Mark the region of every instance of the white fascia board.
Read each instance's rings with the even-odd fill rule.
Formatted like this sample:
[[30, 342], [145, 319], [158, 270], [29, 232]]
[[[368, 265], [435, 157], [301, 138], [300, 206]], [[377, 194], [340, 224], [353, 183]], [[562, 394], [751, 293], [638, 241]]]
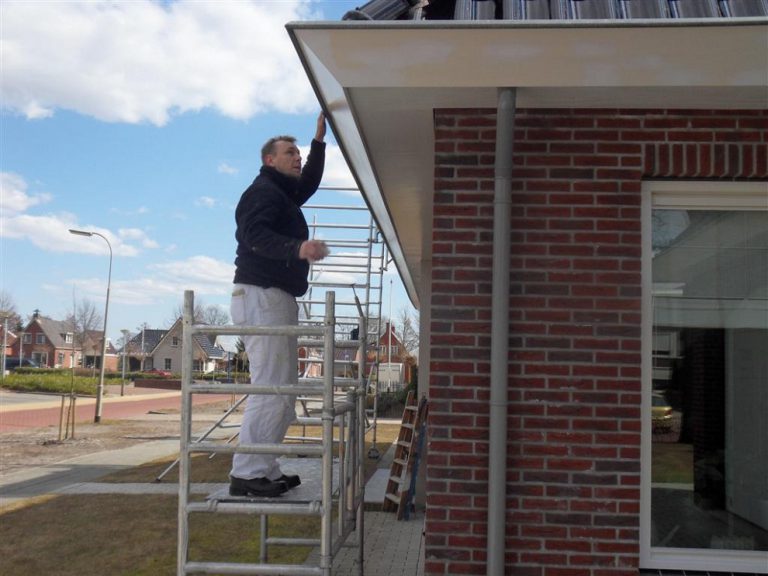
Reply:
[[646, 21], [581, 21], [391, 22], [361, 21], [288, 23], [287, 28], [309, 78], [329, 118], [342, 151], [386, 241], [412, 301], [418, 306], [421, 264], [429, 248], [423, 237], [430, 229], [419, 216], [429, 212], [420, 203], [431, 202], [434, 150], [425, 146], [424, 126], [430, 125], [435, 107], [495, 107], [498, 87], [517, 87], [517, 108], [617, 108], [758, 109], [768, 107], [768, 18]]
[[768, 20], [726, 21], [719, 19], [715, 22], [657, 21], [652, 25], [633, 21], [585, 22], [542, 26], [500, 21], [463, 23], [427, 22], [403, 22], [398, 25], [386, 22], [296, 23], [288, 25], [290, 33], [299, 39], [303, 49], [310, 51], [343, 88], [363, 87], [438, 88], [481, 87], [580, 88], [749, 87], [766, 87], [768, 83]]
[[413, 275], [409, 271], [407, 262], [393, 222], [390, 216], [385, 197], [382, 193], [370, 155], [363, 137], [363, 131], [359, 125], [348, 93], [314, 53], [299, 37], [292, 35], [294, 43], [315, 90], [331, 123], [339, 145], [356, 182], [386, 242], [410, 299], [417, 308], [419, 304], [418, 291], [414, 283]]

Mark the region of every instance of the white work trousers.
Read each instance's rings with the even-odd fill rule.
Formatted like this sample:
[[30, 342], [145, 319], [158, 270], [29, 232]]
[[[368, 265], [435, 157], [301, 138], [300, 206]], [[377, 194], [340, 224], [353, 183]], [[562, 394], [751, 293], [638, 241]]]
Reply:
[[[230, 310], [233, 323], [237, 325], [257, 326], [298, 325], [298, 308], [295, 298], [286, 292], [276, 288], [264, 288], [252, 285], [234, 284]], [[251, 384], [278, 386], [298, 382], [298, 361], [297, 340], [295, 336], [246, 336], [241, 337], [250, 363]], [[247, 400], [240, 432], [241, 444], [266, 443], [282, 443], [289, 426], [295, 419], [295, 395], [279, 395], [251, 394]], [[234, 454], [231, 475], [242, 479], [265, 478], [276, 481], [282, 474], [275, 454]]]

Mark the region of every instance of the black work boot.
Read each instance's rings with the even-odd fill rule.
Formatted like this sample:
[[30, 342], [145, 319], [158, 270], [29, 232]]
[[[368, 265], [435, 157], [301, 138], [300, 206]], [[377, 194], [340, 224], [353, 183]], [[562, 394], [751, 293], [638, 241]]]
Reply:
[[300, 477], [297, 475], [288, 475], [284, 474], [275, 481], [277, 482], [283, 482], [287, 485], [288, 489], [294, 488], [300, 485], [301, 483]]
[[229, 495], [234, 496], [274, 497], [285, 493], [288, 489], [287, 483], [279, 480], [271, 481], [265, 478], [243, 479], [234, 477], [230, 477]]

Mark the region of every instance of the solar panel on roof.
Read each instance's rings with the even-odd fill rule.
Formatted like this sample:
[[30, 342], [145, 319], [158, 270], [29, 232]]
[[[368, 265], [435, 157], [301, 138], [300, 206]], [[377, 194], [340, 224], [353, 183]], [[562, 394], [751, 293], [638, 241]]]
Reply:
[[651, 18], [656, 19], [669, 18], [669, 6], [666, 0], [621, 0], [620, 7], [623, 19], [646, 19]]
[[550, 4], [551, 18], [561, 20], [569, 19], [568, 0], [551, 0]]
[[620, 12], [618, 6], [617, 0], [552, 0], [550, 4], [552, 17], [553, 19], [572, 20], [615, 19], [620, 18]]
[[495, 19], [496, 3], [492, 0], [456, 0], [454, 16], [454, 20], [491, 20]]
[[620, 17], [615, 0], [571, 0], [571, 8], [574, 19], [616, 19]]
[[717, 0], [669, 0], [670, 12], [674, 18], [705, 18], [720, 17], [720, 11]]
[[730, 17], [753, 17], [768, 16], [768, 0], [720, 0], [720, 7], [723, 16]]
[[550, 19], [549, 0], [503, 0], [503, 18], [515, 20], [546, 20]]
[[410, 10], [411, 4], [406, 0], [372, 0], [362, 6], [348, 12], [343, 16], [342, 20], [393, 20], [398, 18]]
[[[393, 3], [406, 2], [412, 5], [423, 2], [426, 7], [424, 11], [428, 19], [477, 20], [493, 20], [496, 16], [496, 5], [498, 4], [501, 18], [505, 20], [629, 20], [640, 19], [663, 20], [672, 18], [679, 19], [768, 17], [768, 0], [495, 0], [401, 0], [388, 0]], [[387, 19], [380, 15], [371, 16], [371, 10], [366, 10], [368, 14], [361, 17], [376, 19]], [[374, 0], [368, 4], [372, 8], [384, 0]], [[364, 10], [367, 5], [357, 11]]]

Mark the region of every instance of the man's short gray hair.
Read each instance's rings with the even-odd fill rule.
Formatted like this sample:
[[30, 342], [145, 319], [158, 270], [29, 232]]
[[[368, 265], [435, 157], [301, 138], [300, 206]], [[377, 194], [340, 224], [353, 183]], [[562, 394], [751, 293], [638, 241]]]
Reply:
[[288, 135], [279, 135], [271, 138], [264, 144], [261, 150], [261, 157], [262, 163], [264, 163], [268, 155], [273, 155], [275, 152], [275, 144], [280, 141], [284, 141], [293, 144], [296, 142], [296, 138], [292, 136]]

